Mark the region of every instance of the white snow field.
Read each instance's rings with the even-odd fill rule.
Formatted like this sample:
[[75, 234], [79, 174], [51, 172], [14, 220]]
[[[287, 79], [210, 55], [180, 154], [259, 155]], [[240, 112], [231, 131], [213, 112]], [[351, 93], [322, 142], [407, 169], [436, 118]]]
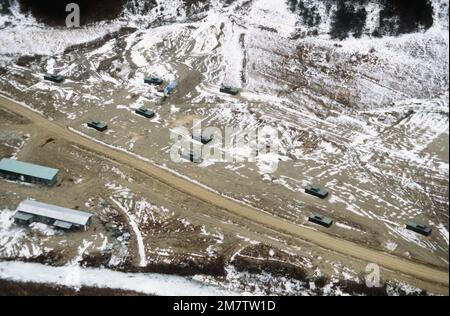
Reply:
[[79, 288], [83, 286], [90, 287], [108, 288], [134, 291], [152, 295], [165, 296], [225, 296], [238, 295], [241, 293], [236, 293], [214, 286], [207, 286], [197, 281], [191, 279], [175, 276], [147, 273], [124, 273], [105, 269], [83, 268], [71, 266], [59, 267], [55, 267], [34, 263], [12, 262], [0, 262], [0, 278], [20, 282], [28, 282], [59, 285], [75, 288]]

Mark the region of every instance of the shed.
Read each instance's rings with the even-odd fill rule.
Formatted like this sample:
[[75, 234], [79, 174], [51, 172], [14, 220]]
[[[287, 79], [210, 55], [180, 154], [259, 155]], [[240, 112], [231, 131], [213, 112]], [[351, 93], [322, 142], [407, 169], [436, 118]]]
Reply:
[[32, 223], [34, 215], [18, 212], [14, 215], [14, 219], [17, 224], [26, 225], [28, 225]]
[[29, 163], [19, 161], [11, 159], [3, 158], [0, 162], [0, 175], [8, 179], [17, 181], [22, 181], [32, 183], [45, 184], [51, 186], [56, 183], [59, 170], [51, 168]]
[[68, 222], [57, 220], [56, 220], [53, 225], [56, 227], [61, 228], [66, 230], [70, 230], [72, 228], [72, 224]]
[[92, 213], [69, 209], [53, 205], [31, 200], [25, 200], [20, 203], [14, 216], [14, 219], [17, 224], [29, 224], [33, 222], [38, 222], [58, 227], [66, 230], [73, 229], [79, 229], [86, 230], [91, 221]]

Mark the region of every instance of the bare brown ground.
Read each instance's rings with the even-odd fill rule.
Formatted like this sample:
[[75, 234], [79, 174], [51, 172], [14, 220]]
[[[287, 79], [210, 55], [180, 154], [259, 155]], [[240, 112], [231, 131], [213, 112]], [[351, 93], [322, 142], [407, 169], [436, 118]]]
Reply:
[[369, 262], [377, 263], [385, 269], [402, 273], [419, 279], [448, 287], [448, 271], [414, 262], [401, 258], [345, 240], [334, 237], [322, 232], [295, 225], [280, 218], [231, 200], [159, 167], [151, 164], [125, 152], [119, 151], [86, 138], [73, 132], [58, 124], [50, 121], [38, 114], [10, 100], [0, 97], [0, 106], [25, 117], [37, 125], [45, 128], [49, 133], [57, 135], [73, 143], [83, 146], [142, 172], [186, 194], [220, 208], [227, 212], [266, 227], [291, 238], [291, 239], [305, 241], [309, 243], [342, 255]]

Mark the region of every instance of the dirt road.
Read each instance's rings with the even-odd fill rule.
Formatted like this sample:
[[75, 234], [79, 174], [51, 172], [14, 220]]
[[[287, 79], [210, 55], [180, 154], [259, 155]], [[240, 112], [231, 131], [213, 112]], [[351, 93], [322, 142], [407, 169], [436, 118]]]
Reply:
[[301, 240], [308, 242], [326, 249], [372, 263], [376, 263], [384, 268], [395, 271], [427, 281], [443, 285], [449, 287], [449, 273], [445, 271], [413, 262], [373, 249], [367, 248], [361, 245], [331, 236], [325, 233], [298, 226], [282, 219], [262, 211], [242, 204], [222, 196], [190, 181], [130, 154], [107, 146], [84, 137], [38, 114], [15, 102], [0, 96], [0, 106], [25, 117], [34, 123], [43, 127], [49, 132], [76, 144], [83, 146], [142, 172], [182, 192], [246, 219]]

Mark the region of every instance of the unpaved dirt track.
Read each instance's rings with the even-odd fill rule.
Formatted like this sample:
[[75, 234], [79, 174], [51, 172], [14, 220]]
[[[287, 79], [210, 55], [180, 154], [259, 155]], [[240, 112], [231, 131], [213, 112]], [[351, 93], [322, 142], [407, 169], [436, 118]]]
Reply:
[[427, 281], [440, 284], [449, 287], [449, 276], [448, 272], [391, 255], [381, 251], [365, 247], [352, 242], [337, 238], [322, 232], [298, 226], [275, 216], [224, 197], [177, 175], [145, 161], [128, 153], [111, 148], [84, 137], [54, 122], [48, 120], [39, 114], [15, 102], [0, 96], [0, 106], [25, 117], [34, 123], [43, 127], [49, 132], [76, 144], [83, 146], [142, 172], [176, 189], [196, 198], [259, 224], [301, 240], [306, 241], [318, 246], [371, 263], [376, 263], [384, 268], [395, 271]]

